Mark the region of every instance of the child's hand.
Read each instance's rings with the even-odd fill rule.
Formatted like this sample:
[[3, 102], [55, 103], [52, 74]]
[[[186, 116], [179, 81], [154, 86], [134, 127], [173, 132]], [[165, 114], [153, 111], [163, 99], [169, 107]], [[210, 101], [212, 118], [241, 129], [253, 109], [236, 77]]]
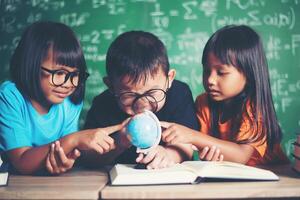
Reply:
[[117, 139], [118, 141], [117, 146], [118, 144], [120, 148], [127, 149], [131, 147], [132, 146], [131, 141], [130, 141], [126, 132], [120, 132], [118, 135], [118, 139]]
[[145, 155], [146, 154], [140, 153], [138, 156], [136, 160], [137, 163], [147, 164], [147, 169], [157, 169], [169, 167], [173, 165], [174, 165], [174, 161], [170, 159], [170, 157], [167, 152], [165, 148], [159, 145], [160, 146], [158, 146], [154, 148]]
[[78, 148], [81, 150], [94, 150], [100, 154], [103, 154], [108, 152], [115, 148], [115, 144], [114, 139], [109, 135], [117, 131], [119, 131], [124, 127], [124, 123], [104, 128], [91, 129], [83, 131], [84, 132], [80, 134], [80, 138], [78, 139], [79, 145], [78, 143]]
[[206, 146], [207, 147], [203, 148], [200, 152], [199, 150], [199, 159], [203, 160], [212, 161], [223, 161], [224, 157], [221, 153], [219, 148], [218, 148], [215, 146], [213, 146], [210, 148]]
[[50, 151], [46, 159], [46, 168], [50, 174], [59, 174], [63, 173], [72, 168], [76, 159], [80, 156], [80, 152], [76, 149], [75, 149], [67, 155], [65, 153], [63, 149], [62, 147], [61, 149], [60, 143], [59, 141], [55, 141], [57, 142], [51, 144]]
[[119, 147], [125, 149], [127, 149], [131, 147], [132, 145], [127, 133], [126, 130], [125, 126], [127, 125], [130, 120], [130, 118], [127, 119], [122, 122], [122, 124], [123, 128], [119, 131], [119, 134], [117, 134], [116, 138], [115, 138], [117, 142], [116, 142]]
[[166, 129], [162, 132], [162, 140], [167, 143], [171, 144], [182, 143], [192, 143], [193, 139], [193, 130], [181, 125], [175, 123], [171, 123], [162, 121], [160, 122], [161, 126], [162, 127]]

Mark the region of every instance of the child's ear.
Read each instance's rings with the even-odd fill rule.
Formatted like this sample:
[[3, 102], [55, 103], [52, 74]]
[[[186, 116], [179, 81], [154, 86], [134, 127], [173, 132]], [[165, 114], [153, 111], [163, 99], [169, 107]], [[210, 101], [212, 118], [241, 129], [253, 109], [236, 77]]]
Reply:
[[176, 74], [176, 70], [174, 69], [170, 69], [168, 73], [169, 85], [169, 89], [172, 85], [172, 83], [175, 78]]

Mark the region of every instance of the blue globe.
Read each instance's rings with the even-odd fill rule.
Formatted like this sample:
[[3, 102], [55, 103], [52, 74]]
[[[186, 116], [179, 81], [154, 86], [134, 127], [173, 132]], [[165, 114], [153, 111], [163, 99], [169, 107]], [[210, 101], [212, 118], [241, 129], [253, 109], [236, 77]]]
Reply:
[[148, 111], [143, 113], [135, 115], [129, 122], [127, 125], [127, 134], [129, 134], [131, 142], [133, 145], [141, 149], [146, 149], [151, 147], [155, 145], [159, 142], [161, 135], [161, 130], [159, 122], [155, 115], [153, 113], [149, 114], [150, 111]]

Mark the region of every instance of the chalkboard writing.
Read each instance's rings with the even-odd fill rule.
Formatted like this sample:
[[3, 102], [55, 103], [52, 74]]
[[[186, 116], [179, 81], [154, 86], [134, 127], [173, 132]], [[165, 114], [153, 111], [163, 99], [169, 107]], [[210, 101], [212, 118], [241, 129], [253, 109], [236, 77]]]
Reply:
[[87, 92], [83, 115], [80, 122], [83, 123], [85, 115], [91, 104], [92, 98], [107, 88], [101, 81], [105, 74], [105, 60], [107, 48], [113, 39], [122, 32], [130, 30], [143, 30], [152, 32], [162, 39], [168, 50], [171, 66], [177, 70], [177, 78], [188, 83], [192, 89], [194, 97], [203, 92], [201, 57], [203, 48], [210, 35], [219, 28], [228, 24], [246, 24], [257, 30], [263, 39], [266, 52], [269, 63], [272, 87], [276, 110], [284, 133], [284, 146], [288, 154], [292, 151], [292, 143], [300, 132], [300, 19], [300, 0], [294, 0], [167, 0], [50, 0], [0, 0], [0, 73], [0, 82], [8, 79], [9, 60], [25, 27], [35, 21], [42, 20], [49, 20], [62, 22], [72, 27], [81, 41], [91, 75], [87, 84]]

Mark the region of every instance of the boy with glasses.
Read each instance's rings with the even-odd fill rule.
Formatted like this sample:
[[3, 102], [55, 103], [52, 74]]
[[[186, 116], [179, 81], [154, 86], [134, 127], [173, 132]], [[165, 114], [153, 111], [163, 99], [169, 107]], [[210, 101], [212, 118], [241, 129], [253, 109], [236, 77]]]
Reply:
[[[174, 69], [169, 69], [169, 63], [166, 50], [162, 42], [154, 35], [150, 33], [141, 31], [130, 31], [122, 34], [113, 41], [107, 53], [106, 67], [107, 75], [103, 80], [109, 89], [94, 98], [92, 106], [87, 115], [85, 128], [95, 128], [104, 127], [119, 123], [131, 116], [144, 110], [150, 110], [155, 113], [159, 120], [178, 123], [193, 129], [199, 130], [199, 125], [196, 117], [192, 95], [188, 86], [180, 81], [174, 80], [176, 72]], [[136, 148], [132, 146], [124, 134], [115, 133], [111, 135], [114, 139], [116, 144], [116, 148], [105, 154], [96, 156], [99, 164], [126, 163], [139, 163], [146, 164], [148, 169], [164, 168], [192, 157], [192, 150], [190, 146], [184, 145], [166, 145], [164, 142], [145, 155], [136, 153]], [[89, 154], [93, 159], [95, 157]], [[95, 164], [95, 158], [92, 163]]]

